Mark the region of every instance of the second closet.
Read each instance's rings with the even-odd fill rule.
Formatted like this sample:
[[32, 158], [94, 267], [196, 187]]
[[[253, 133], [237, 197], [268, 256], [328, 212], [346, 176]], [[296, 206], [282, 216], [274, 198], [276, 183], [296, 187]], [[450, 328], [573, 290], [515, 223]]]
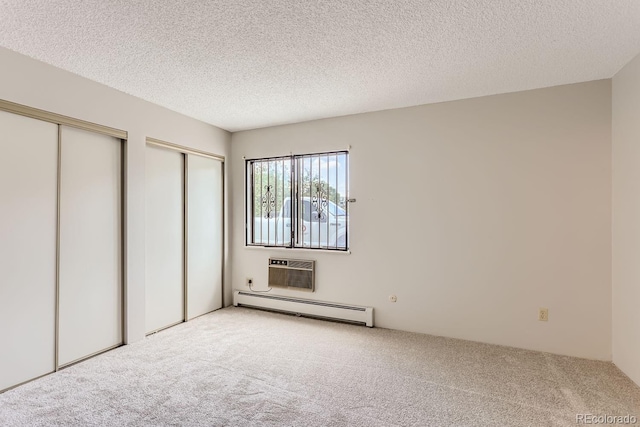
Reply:
[[148, 334], [194, 318], [222, 307], [223, 253], [223, 158], [214, 155], [190, 150], [183, 147], [148, 139], [146, 153], [146, 329]]

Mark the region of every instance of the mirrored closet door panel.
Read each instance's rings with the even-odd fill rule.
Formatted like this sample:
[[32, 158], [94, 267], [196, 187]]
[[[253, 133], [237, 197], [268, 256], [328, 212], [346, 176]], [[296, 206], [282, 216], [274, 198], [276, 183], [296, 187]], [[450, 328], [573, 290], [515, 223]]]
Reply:
[[51, 372], [55, 370], [56, 249], [57, 194], [58, 125], [6, 112], [0, 111], [0, 211], [0, 337], [0, 391]]

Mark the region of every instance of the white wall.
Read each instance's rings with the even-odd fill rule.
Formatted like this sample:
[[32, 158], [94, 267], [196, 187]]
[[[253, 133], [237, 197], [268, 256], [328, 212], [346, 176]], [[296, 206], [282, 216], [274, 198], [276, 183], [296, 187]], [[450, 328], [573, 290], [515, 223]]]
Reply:
[[637, 56], [613, 78], [612, 100], [613, 148], [613, 264], [613, 362], [640, 386], [640, 56]]
[[[597, 359], [611, 360], [611, 80], [574, 85], [322, 120], [236, 133], [232, 134], [232, 206], [237, 214], [233, 226], [231, 251], [233, 288], [245, 290], [245, 277], [253, 277], [257, 289], [267, 287], [267, 259], [271, 255], [317, 258], [316, 292], [311, 295], [276, 289], [272, 293], [374, 306], [376, 326], [447, 336]], [[351, 207], [351, 255], [244, 247], [243, 203], [244, 197], [243, 156], [249, 158], [342, 149], [352, 145], [350, 164], [350, 196], [358, 200]], [[550, 322], [537, 321], [539, 307], [548, 307]], [[390, 294], [397, 294], [397, 304], [388, 301]]]
[[[128, 343], [144, 338], [145, 324], [144, 304], [145, 300], [145, 189], [145, 137], [151, 137], [229, 157], [230, 134], [223, 130], [131, 96], [97, 83], [0, 47], [0, 99], [17, 103], [123, 130], [128, 131], [128, 142], [126, 146], [127, 171], [126, 203], [127, 207], [126, 222], [127, 231], [126, 240], [126, 319], [127, 325], [125, 336]], [[230, 284], [230, 269], [226, 268], [225, 282]]]

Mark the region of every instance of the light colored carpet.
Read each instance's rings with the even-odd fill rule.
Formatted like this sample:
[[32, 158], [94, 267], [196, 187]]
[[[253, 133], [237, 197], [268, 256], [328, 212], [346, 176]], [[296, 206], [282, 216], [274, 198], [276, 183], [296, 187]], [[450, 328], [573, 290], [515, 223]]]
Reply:
[[356, 326], [233, 307], [221, 310], [159, 333], [141, 342], [114, 350], [0, 395], [0, 426], [223, 426], [273, 425], [278, 426], [509, 426], [576, 425], [576, 413], [640, 416], [640, 389], [610, 363], [587, 360], [432, 336]]

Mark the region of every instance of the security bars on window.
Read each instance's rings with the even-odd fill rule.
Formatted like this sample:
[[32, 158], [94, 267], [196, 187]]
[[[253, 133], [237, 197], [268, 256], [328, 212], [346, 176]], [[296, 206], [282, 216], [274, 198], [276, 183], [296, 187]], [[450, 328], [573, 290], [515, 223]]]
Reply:
[[348, 250], [348, 152], [332, 152], [326, 153], [247, 160], [247, 184], [246, 245], [337, 250]]

